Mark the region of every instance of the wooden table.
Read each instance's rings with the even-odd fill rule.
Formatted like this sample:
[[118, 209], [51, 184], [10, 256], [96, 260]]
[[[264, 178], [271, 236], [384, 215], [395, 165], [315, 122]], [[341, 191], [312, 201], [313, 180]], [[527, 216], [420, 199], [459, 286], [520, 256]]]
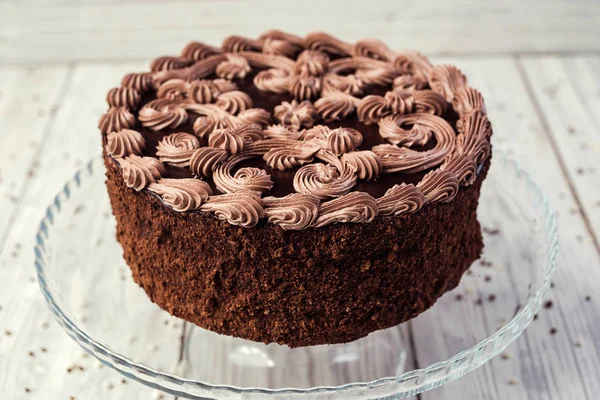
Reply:
[[[40, 294], [33, 267], [33, 237], [45, 208], [66, 179], [87, 160], [101, 153], [96, 123], [105, 108], [104, 96], [108, 88], [116, 86], [125, 72], [144, 69], [153, 55], [177, 53], [190, 38], [218, 44], [230, 31], [253, 37], [266, 27], [276, 27], [301, 34], [318, 29], [327, 30], [350, 41], [363, 36], [377, 36], [397, 48], [418, 48], [437, 62], [453, 62], [465, 71], [472, 85], [483, 91], [495, 132], [494, 145], [518, 159], [544, 189], [559, 217], [561, 240], [557, 269], [549, 299], [553, 302], [504, 354], [462, 379], [421, 395], [421, 399], [597, 399], [600, 392], [600, 242], [600, 185], [598, 161], [600, 152], [600, 2], [596, 0], [497, 1], [413, 2], [347, 0], [342, 3], [313, 0], [289, 3], [276, 0], [172, 1], [168, 9], [159, 1], [0, 0], [0, 399], [128, 399], [171, 398], [118, 375], [84, 354], [53, 320]], [[427, 349], [417, 347], [414, 356], [416, 364], [427, 362]]]

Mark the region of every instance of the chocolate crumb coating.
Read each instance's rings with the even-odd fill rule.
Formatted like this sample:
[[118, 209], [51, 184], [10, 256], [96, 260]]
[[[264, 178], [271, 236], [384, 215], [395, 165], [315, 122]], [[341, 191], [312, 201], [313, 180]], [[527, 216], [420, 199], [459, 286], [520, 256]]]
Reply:
[[263, 222], [251, 229], [237, 227], [203, 213], [179, 213], [166, 208], [158, 199], [126, 187], [114, 162], [105, 156], [107, 169], [107, 185], [112, 207], [117, 220], [117, 236], [134, 279], [146, 292], [151, 300], [173, 315], [215, 332], [267, 343], [274, 342], [292, 347], [349, 342], [365, 336], [371, 332], [393, 326], [413, 318], [432, 306], [441, 295], [457, 286], [465, 270], [479, 257], [483, 247], [481, 231], [476, 215], [481, 184], [487, 172], [488, 160], [475, 184], [460, 191], [452, 202], [427, 205], [417, 213], [378, 218], [368, 224], [336, 224], [300, 231], [286, 231], [275, 225]]

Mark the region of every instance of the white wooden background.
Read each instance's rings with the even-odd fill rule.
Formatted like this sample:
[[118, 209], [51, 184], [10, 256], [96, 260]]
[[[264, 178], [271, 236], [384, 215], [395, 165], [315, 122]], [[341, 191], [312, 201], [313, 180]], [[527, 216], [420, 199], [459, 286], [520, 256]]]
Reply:
[[[0, 0], [0, 399], [132, 399], [169, 398], [102, 367], [82, 351], [51, 318], [34, 278], [32, 240], [43, 210], [73, 170], [100, 151], [96, 123], [105, 106], [105, 91], [118, 83], [125, 72], [143, 69], [153, 56], [177, 53], [191, 38], [217, 44], [230, 32], [253, 36], [271, 26], [302, 34], [315, 29], [326, 30], [349, 40], [364, 36], [377, 36], [397, 48], [418, 48], [438, 61], [453, 62], [465, 71], [473, 85], [483, 92], [494, 127], [496, 146], [509, 152], [531, 172], [550, 199], [559, 216], [561, 240], [555, 284], [548, 297], [554, 302], [505, 353], [466, 377], [420, 396], [421, 400], [450, 399], [545, 399], [552, 400], [597, 399], [600, 392], [600, 191], [598, 158], [600, 154], [600, 0], [411, 1], [365, 0], [287, 2], [278, 0], [178, 0], [167, 3], [155, 0]], [[427, 364], [427, 353], [415, 355], [420, 363]]]

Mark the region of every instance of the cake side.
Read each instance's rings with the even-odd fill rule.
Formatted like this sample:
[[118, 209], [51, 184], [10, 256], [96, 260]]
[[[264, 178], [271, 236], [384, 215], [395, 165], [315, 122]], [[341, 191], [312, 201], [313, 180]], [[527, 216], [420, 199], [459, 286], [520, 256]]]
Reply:
[[484, 168], [474, 185], [459, 192], [452, 203], [428, 205], [418, 213], [377, 219], [368, 224], [333, 224], [315, 230], [285, 231], [273, 224], [263, 223], [251, 229], [236, 227], [203, 213], [179, 213], [166, 209], [158, 198], [145, 195], [126, 187], [114, 162], [106, 156], [107, 185], [112, 207], [117, 220], [117, 236], [134, 279], [155, 303], [172, 314], [215, 332], [267, 343], [274, 342], [294, 347], [299, 346], [348, 342], [364, 336], [373, 331], [393, 326], [414, 317], [433, 305], [441, 295], [457, 286], [463, 273], [479, 256], [483, 247], [476, 211], [481, 185], [489, 163]]

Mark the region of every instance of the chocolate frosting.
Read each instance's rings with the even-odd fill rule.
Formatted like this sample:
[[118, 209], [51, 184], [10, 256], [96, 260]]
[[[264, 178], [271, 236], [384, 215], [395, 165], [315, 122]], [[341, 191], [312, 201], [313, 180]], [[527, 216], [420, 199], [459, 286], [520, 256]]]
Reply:
[[148, 92], [156, 89], [155, 81], [152, 74], [148, 72], [141, 73], [131, 73], [124, 76], [121, 83], [121, 87], [126, 88], [131, 88], [136, 90], [142, 93]]
[[188, 116], [185, 109], [177, 101], [169, 99], [157, 99], [148, 103], [139, 111], [138, 118], [142, 125], [151, 129], [158, 131], [168, 128], [176, 128], [187, 121]]
[[425, 198], [425, 203], [434, 202], [450, 202], [458, 192], [458, 178], [452, 173], [450, 171], [438, 169], [427, 173], [423, 179], [418, 183], [417, 188], [420, 188]]
[[353, 170], [349, 168], [340, 170], [333, 166], [328, 164], [317, 163], [303, 166], [296, 173], [294, 177], [294, 187], [297, 192], [313, 196], [322, 199], [338, 197], [350, 191], [356, 182], [356, 176]]
[[155, 158], [151, 157], [142, 157], [132, 154], [122, 158], [116, 158], [117, 162], [123, 171], [123, 177], [127, 186], [136, 190], [139, 191], [146, 188], [150, 183], [154, 183], [167, 173], [163, 164]]
[[252, 107], [252, 100], [249, 95], [245, 93], [240, 91], [234, 90], [219, 95], [216, 101], [216, 105], [223, 109], [225, 111], [231, 114], [236, 115]]
[[202, 43], [197, 42], [191, 42], [185, 46], [182, 52], [181, 56], [187, 59], [191, 59], [195, 61], [198, 61], [208, 57], [222, 52], [222, 50], [218, 48]]
[[378, 208], [376, 200], [368, 194], [363, 192], [353, 192], [348, 194], [327, 202], [322, 203], [319, 208], [319, 216], [313, 227], [319, 227], [337, 222], [344, 223], [370, 223], [378, 214]]
[[380, 215], [398, 215], [404, 213], [414, 212], [420, 209], [425, 203], [425, 197], [422, 191], [417, 188], [412, 184], [407, 184], [403, 183], [399, 185], [395, 185], [386, 191], [385, 195], [376, 200], [378, 205]]
[[236, 79], [240, 79], [245, 77], [251, 70], [247, 60], [243, 57], [236, 54], [227, 54], [225, 60], [218, 64], [215, 70], [216, 74], [221, 78], [229, 80]]
[[156, 147], [156, 154], [161, 162], [180, 167], [186, 167], [190, 165], [190, 160], [196, 149], [200, 147], [200, 143], [196, 136], [187, 133], [181, 132], [179, 133], [173, 133], [163, 138]]
[[193, 153], [190, 160], [190, 167], [192, 172], [197, 176], [202, 176], [206, 177], [211, 176], [216, 169], [229, 157], [229, 153], [225, 150], [219, 148], [207, 147], [202, 147]]
[[111, 132], [118, 131], [125, 129], [129, 129], [134, 127], [136, 123], [135, 117], [127, 107], [121, 106], [117, 106], [115, 107], [111, 107], [100, 119], [98, 127], [103, 134], [107, 134]]
[[369, 181], [378, 178], [381, 174], [383, 170], [383, 166], [380, 158], [373, 152], [369, 150], [362, 151], [355, 151], [342, 154], [341, 160], [345, 167], [353, 169], [358, 179], [368, 180]]
[[[190, 83], [186, 83], [186, 97], [191, 101], [200, 104], [212, 103], [217, 99], [222, 92], [226, 92], [221, 89], [215, 82], [208, 80], [197, 80]], [[183, 80], [177, 80], [183, 82]]]
[[238, 191], [240, 192], [231, 193], [215, 196], [211, 196], [206, 203], [201, 206], [200, 210], [214, 214], [218, 218], [224, 220], [233, 225], [238, 225], [244, 227], [251, 227], [257, 224], [259, 220], [265, 216], [264, 206], [265, 207], [264, 201], [255, 192], [247, 191]]
[[318, 117], [317, 111], [310, 101], [303, 101], [299, 103], [295, 100], [291, 102], [284, 102], [276, 107], [275, 107], [273, 115], [275, 119], [283, 125], [292, 127], [297, 130], [301, 128], [309, 128], [313, 126], [315, 121]]
[[304, 48], [303, 40], [301, 37], [278, 30], [269, 30], [260, 35], [257, 42], [262, 46], [262, 51], [266, 53], [282, 55], [287, 57], [292, 58]]
[[181, 212], [186, 211], [190, 211], [199, 209], [203, 202], [206, 202], [212, 194], [212, 190], [207, 183], [197, 179], [161, 179], [156, 183], [150, 183], [148, 190], [159, 195], [164, 203], [175, 210]]
[[124, 87], [119, 88], [114, 88], [110, 90], [107, 94], [106, 100], [109, 106], [116, 107], [123, 106], [130, 109], [136, 109], [141, 101], [141, 96], [138, 90], [132, 88]]
[[220, 148], [224, 150], [230, 154], [235, 154], [239, 153], [244, 149], [245, 141], [243, 137], [237, 134], [235, 130], [231, 129], [218, 129], [212, 132], [209, 137], [208, 142], [209, 147]]
[[366, 38], [351, 45], [323, 32], [310, 33], [303, 38], [277, 30], [264, 32], [257, 40], [236, 36], [227, 37], [220, 48], [197, 42], [189, 43], [179, 56], [159, 57], [151, 63], [151, 72], [129, 74], [124, 77], [120, 88], [112, 88], [107, 95], [109, 109], [99, 122], [99, 128], [106, 137], [106, 151], [120, 165], [126, 185], [138, 191], [146, 189], [160, 197], [165, 205], [178, 212], [193, 211], [207, 212], [234, 225], [250, 228], [264, 218], [286, 230], [315, 228], [334, 223], [368, 223], [378, 216], [390, 216], [417, 211], [428, 203], [452, 201], [460, 187], [475, 183], [479, 167], [490, 155], [491, 128], [481, 93], [469, 86], [464, 75], [455, 66], [430, 64], [426, 57], [415, 51], [395, 52], [379, 40]]
[[245, 190], [260, 193], [270, 190], [273, 185], [273, 183], [265, 170], [252, 167], [244, 167], [239, 169], [233, 175], [232, 171], [235, 166], [246, 159], [253, 157], [249, 156], [238, 155], [230, 157], [227, 161], [217, 167], [213, 174], [213, 179], [216, 186], [222, 193], [233, 193]]
[[390, 61], [394, 56], [394, 52], [386, 45], [381, 41], [377, 39], [361, 39], [354, 44], [352, 48], [352, 53], [354, 56], [358, 56], [381, 60]]
[[344, 42], [324, 32], [314, 32], [307, 35], [304, 40], [305, 47], [309, 49], [318, 50], [337, 56], [349, 56], [352, 51], [352, 45]]
[[454, 108], [458, 113], [462, 115], [466, 115], [474, 111], [480, 111], [485, 114], [486, 110], [483, 98], [479, 91], [471, 87], [466, 86], [460, 88], [456, 91], [455, 96], [452, 102]]
[[146, 146], [144, 137], [139, 132], [128, 129], [123, 129], [117, 132], [110, 132], [107, 136], [107, 142], [106, 149], [107, 153], [114, 157], [124, 157], [133, 154], [141, 155]]
[[447, 101], [452, 102], [458, 89], [462, 88], [466, 86], [466, 78], [456, 67], [449, 65], [440, 65], [433, 68], [430, 75], [429, 80], [430, 87], [435, 91], [441, 94]]
[[309, 227], [315, 224], [319, 213], [319, 200], [311, 195], [306, 195], [298, 193], [293, 193], [280, 198], [274, 197], [267, 197], [264, 199], [266, 207], [265, 214], [269, 222], [277, 224], [286, 230], [301, 230]]
[[[387, 144], [374, 146], [373, 150], [381, 159], [385, 172], [396, 172], [401, 171], [411, 173], [422, 171], [440, 164], [453, 149], [455, 141], [455, 133], [450, 124], [443, 119], [434, 115], [417, 113], [404, 115], [393, 115], [383, 118], [379, 124], [381, 136], [393, 145]], [[409, 147], [400, 147], [398, 146], [426, 145], [432, 136], [436, 137], [433, 149], [422, 151], [413, 150]], [[413, 125], [409, 130], [402, 127], [407, 125]]]
[[164, 56], [166, 57], [159, 57], [152, 61], [150, 68], [152, 72], [157, 72], [176, 69], [180, 69], [190, 65], [195, 61], [189, 58], [179, 57]]
[[171, 79], [161, 84], [156, 94], [158, 98], [164, 98], [177, 101], [182, 100], [188, 97], [188, 93], [191, 85], [187, 82], [183, 80], [179, 79]]

